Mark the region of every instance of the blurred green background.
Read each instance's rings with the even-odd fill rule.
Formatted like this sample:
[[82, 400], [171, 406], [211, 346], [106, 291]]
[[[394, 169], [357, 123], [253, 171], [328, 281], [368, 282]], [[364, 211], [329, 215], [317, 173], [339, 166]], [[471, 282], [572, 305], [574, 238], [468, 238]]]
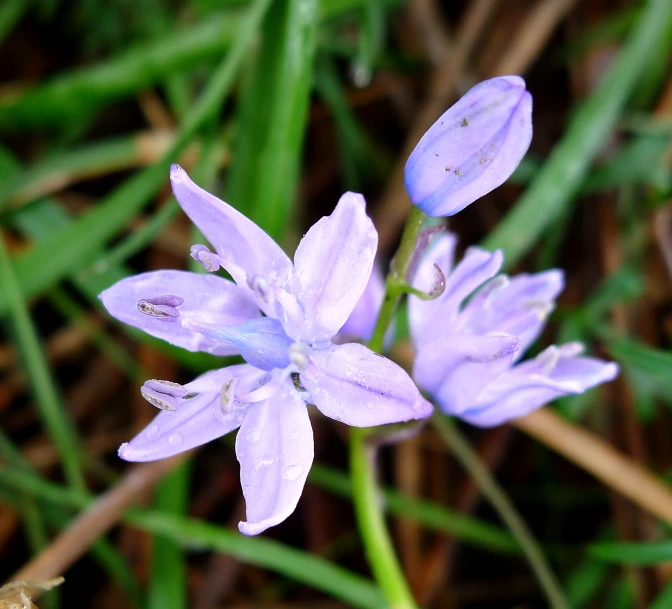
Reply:
[[[672, 472], [672, 355], [669, 348], [672, 329], [672, 72], [672, 2], [599, 0], [183, 0], [1, 0], [0, 7], [0, 245], [0, 561], [2, 578], [67, 576], [65, 585], [38, 601], [44, 607], [167, 609], [226, 607], [385, 607], [367, 569], [353, 521], [343, 428], [315, 419], [316, 464], [296, 514], [261, 538], [243, 538], [235, 528], [243, 507], [231, 438], [203, 448], [192, 460], [130, 470], [115, 451], [154, 415], [137, 390], [145, 379], [155, 377], [184, 382], [222, 360], [180, 351], [113, 322], [101, 309], [96, 295], [125, 275], [157, 268], [189, 268], [189, 245], [202, 241], [169, 194], [168, 167], [180, 161], [199, 183], [248, 215], [290, 251], [310, 224], [331, 211], [343, 190], [364, 192], [381, 237], [381, 260], [390, 259], [408, 208], [399, 170], [423, 131], [460, 95], [480, 79], [507, 73], [523, 74], [534, 97], [534, 140], [529, 154], [510, 182], [449, 221], [464, 247], [477, 243], [505, 249], [508, 271], [534, 271], [556, 266], [566, 269], [569, 283], [542, 343], [583, 340], [591, 352], [620, 362], [623, 376], [611, 386], [560, 402], [555, 410], [663, 478]], [[508, 426], [490, 431], [465, 430], [529, 523], [555, 568], [571, 608], [672, 608], [671, 529], [541, 444]], [[387, 506], [404, 569], [422, 606], [463, 609], [546, 606], [519, 547], [430, 428], [416, 438], [382, 454]], [[93, 504], [84, 527], [67, 530]]]

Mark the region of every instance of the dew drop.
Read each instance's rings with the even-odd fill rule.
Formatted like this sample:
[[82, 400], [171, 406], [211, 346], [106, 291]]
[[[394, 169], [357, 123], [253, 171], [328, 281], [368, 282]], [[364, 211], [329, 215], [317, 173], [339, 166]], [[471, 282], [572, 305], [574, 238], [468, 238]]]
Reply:
[[268, 467], [274, 463], [274, 459], [262, 459], [257, 463], [256, 467], [257, 471]]
[[262, 433], [260, 429], [252, 429], [245, 437], [245, 439], [249, 442], [253, 444], [254, 444], [258, 443], [261, 437]]
[[147, 430], [145, 436], [147, 439], [151, 439], [155, 437], [157, 435], [158, 431], [158, 427], [156, 424], [152, 424]]
[[294, 441], [298, 440], [300, 436], [299, 432], [297, 431], [293, 431], [290, 436], [290, 439]]
[[284, 471], [282, 475], [283, 478], [289, 480], [295, 480], [301, 475], [303, 471], [303, 467], [300, 465], [294, 465], [287, 467]]
[[168, 438], [168, 443], [173, 446], [179, 446], [182, 442], [182, 437], [180, 434], [174, 433], [175, 434], [171, 434]]

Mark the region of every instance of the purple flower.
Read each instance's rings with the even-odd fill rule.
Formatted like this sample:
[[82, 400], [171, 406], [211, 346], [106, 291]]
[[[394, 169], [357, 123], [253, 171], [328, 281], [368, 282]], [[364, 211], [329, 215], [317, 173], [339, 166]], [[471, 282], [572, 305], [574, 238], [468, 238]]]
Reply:
[[134, 462], [165, 458], [203, 444], [240, 427], [236, 441], [236, 453], [241, 466], [241, 482], [247, 506], [247, 521], [239, 524], [240, 531], [253, 536], [282, 521], [295, 509], [313, 459], [313, 437], [306, 404], [314, 404], [324, 415], [353, 426], [364, 427], [426, 418], [433, 409], [400, 366], [356, 343], [337, 345], [331, 341], [352, 313], [370, 278], [378, 236], [366, 212], [362, 196], [346, 192], [330, 216], [320, 219], [301, 240], [292, 262], [268, 235], [233, 208], [195, 185], [180, 166], [171, 169], [172, 189], [181, 206], [214, 247], [214, 253], [202, 245], [194, 245], [190, 254], [210, 272], [224, 267], [236, 283], [216, 276], [168, 270], [146, 273], [124, 279], [100, 295], [109, 312], [122, 321], [181, 347], [222, 355], [239, 354], [249, 363], [206, 373], [184, 386], [161, 380], [148, 381], [141, 390], [144, 397], [162, 411], [147, 428], [119, 450], [120, 457]]
[[531, 111], [533, 98], [525, 88], [525, 81], [517, 76], [504, 76], [481, 82], [468, 91], [460, 100], [445, 112], [423, 136], [410, 156], [405, 167], [405, 184], [412, 203], [431, 216], [451, 216], [499, 186], [510, 177], [529, 147], [532, 135]]
[[521, 416], [563, 395], [581, 393], [592, 387], [615, 378], [618, 373], [617, 364], [579, 355], [584, 348], [579, 342], [549, 347], [531, 361], [516, 363], [523, 353], [538, 337], [543, 329], [547, 315], [554, 307], [556, 298], [564, 286], [563, 273], [558, 270], [513, 276], [497, 275], [502, 263], [501, 251], [491, 253], [479, 248], [470, 248], [461, 262], [452, 269], [456, 238], [451, 235], [441, 235], [420, 263], [415, 279], [415, 287], [426, 291], [434, 279], [434, 263], [438, 264], [447, 277], [445, 293], [435, 300], [425, 301], [411, 297], [409, 303], [409, 325], [416, 353], [413, 376], [419, 386], [431, 394], [445, 413], [457, 416], [477, 426], [492, 427]]

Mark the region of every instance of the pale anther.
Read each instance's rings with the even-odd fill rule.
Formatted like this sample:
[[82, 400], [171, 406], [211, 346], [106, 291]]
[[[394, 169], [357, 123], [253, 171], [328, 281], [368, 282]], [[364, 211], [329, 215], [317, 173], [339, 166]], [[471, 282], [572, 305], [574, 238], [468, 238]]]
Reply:
[[309, 360], [308, 355], [310, 348], [305, 343], [295, 342], [289, 348], [289, 358], [292, 364], [300, 371], [304, 371], [308, 368]]
[[175, 322], [180, 315], [177, 307], [184, 303], [184, 299], [178, 296], [170, 295], [162, 296], [138, 301], [137, 306], [138, 310], [145, 315], [164, 321], [171, 322]]
[[212, 253], [206, 246], [200, 244], [196, 244], [191, 247], [190, 254], [193, 259], [201, 263], [208, 272], [216, 272], [221, 266], [217, 255]]
[[233, 404], [234, 394], [233, 388], [235, 384], [237, 379], [232, 379], [224, 383], [220, 391], [220, 406], [222, 411], [226, 412], [230, 409], [232, 404]]

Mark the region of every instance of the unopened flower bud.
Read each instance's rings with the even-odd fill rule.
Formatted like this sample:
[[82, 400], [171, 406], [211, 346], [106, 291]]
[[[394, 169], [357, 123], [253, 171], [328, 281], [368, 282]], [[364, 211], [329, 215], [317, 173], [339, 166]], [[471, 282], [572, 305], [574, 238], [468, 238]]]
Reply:
[[461, 99], [444, 113], [424, 135], [410, 156], [405, 167], [405, 185], [411, 201], [427, 214], [434, 216], [449, 216], [458, 212], [474, 201], [496, 188], [509, 178], [520, 162], [528, 149], [532, 135], [531, 111], [532, 99], [522, 78], [514, 75], [490, 79], [480, 83], [467, 92]]

